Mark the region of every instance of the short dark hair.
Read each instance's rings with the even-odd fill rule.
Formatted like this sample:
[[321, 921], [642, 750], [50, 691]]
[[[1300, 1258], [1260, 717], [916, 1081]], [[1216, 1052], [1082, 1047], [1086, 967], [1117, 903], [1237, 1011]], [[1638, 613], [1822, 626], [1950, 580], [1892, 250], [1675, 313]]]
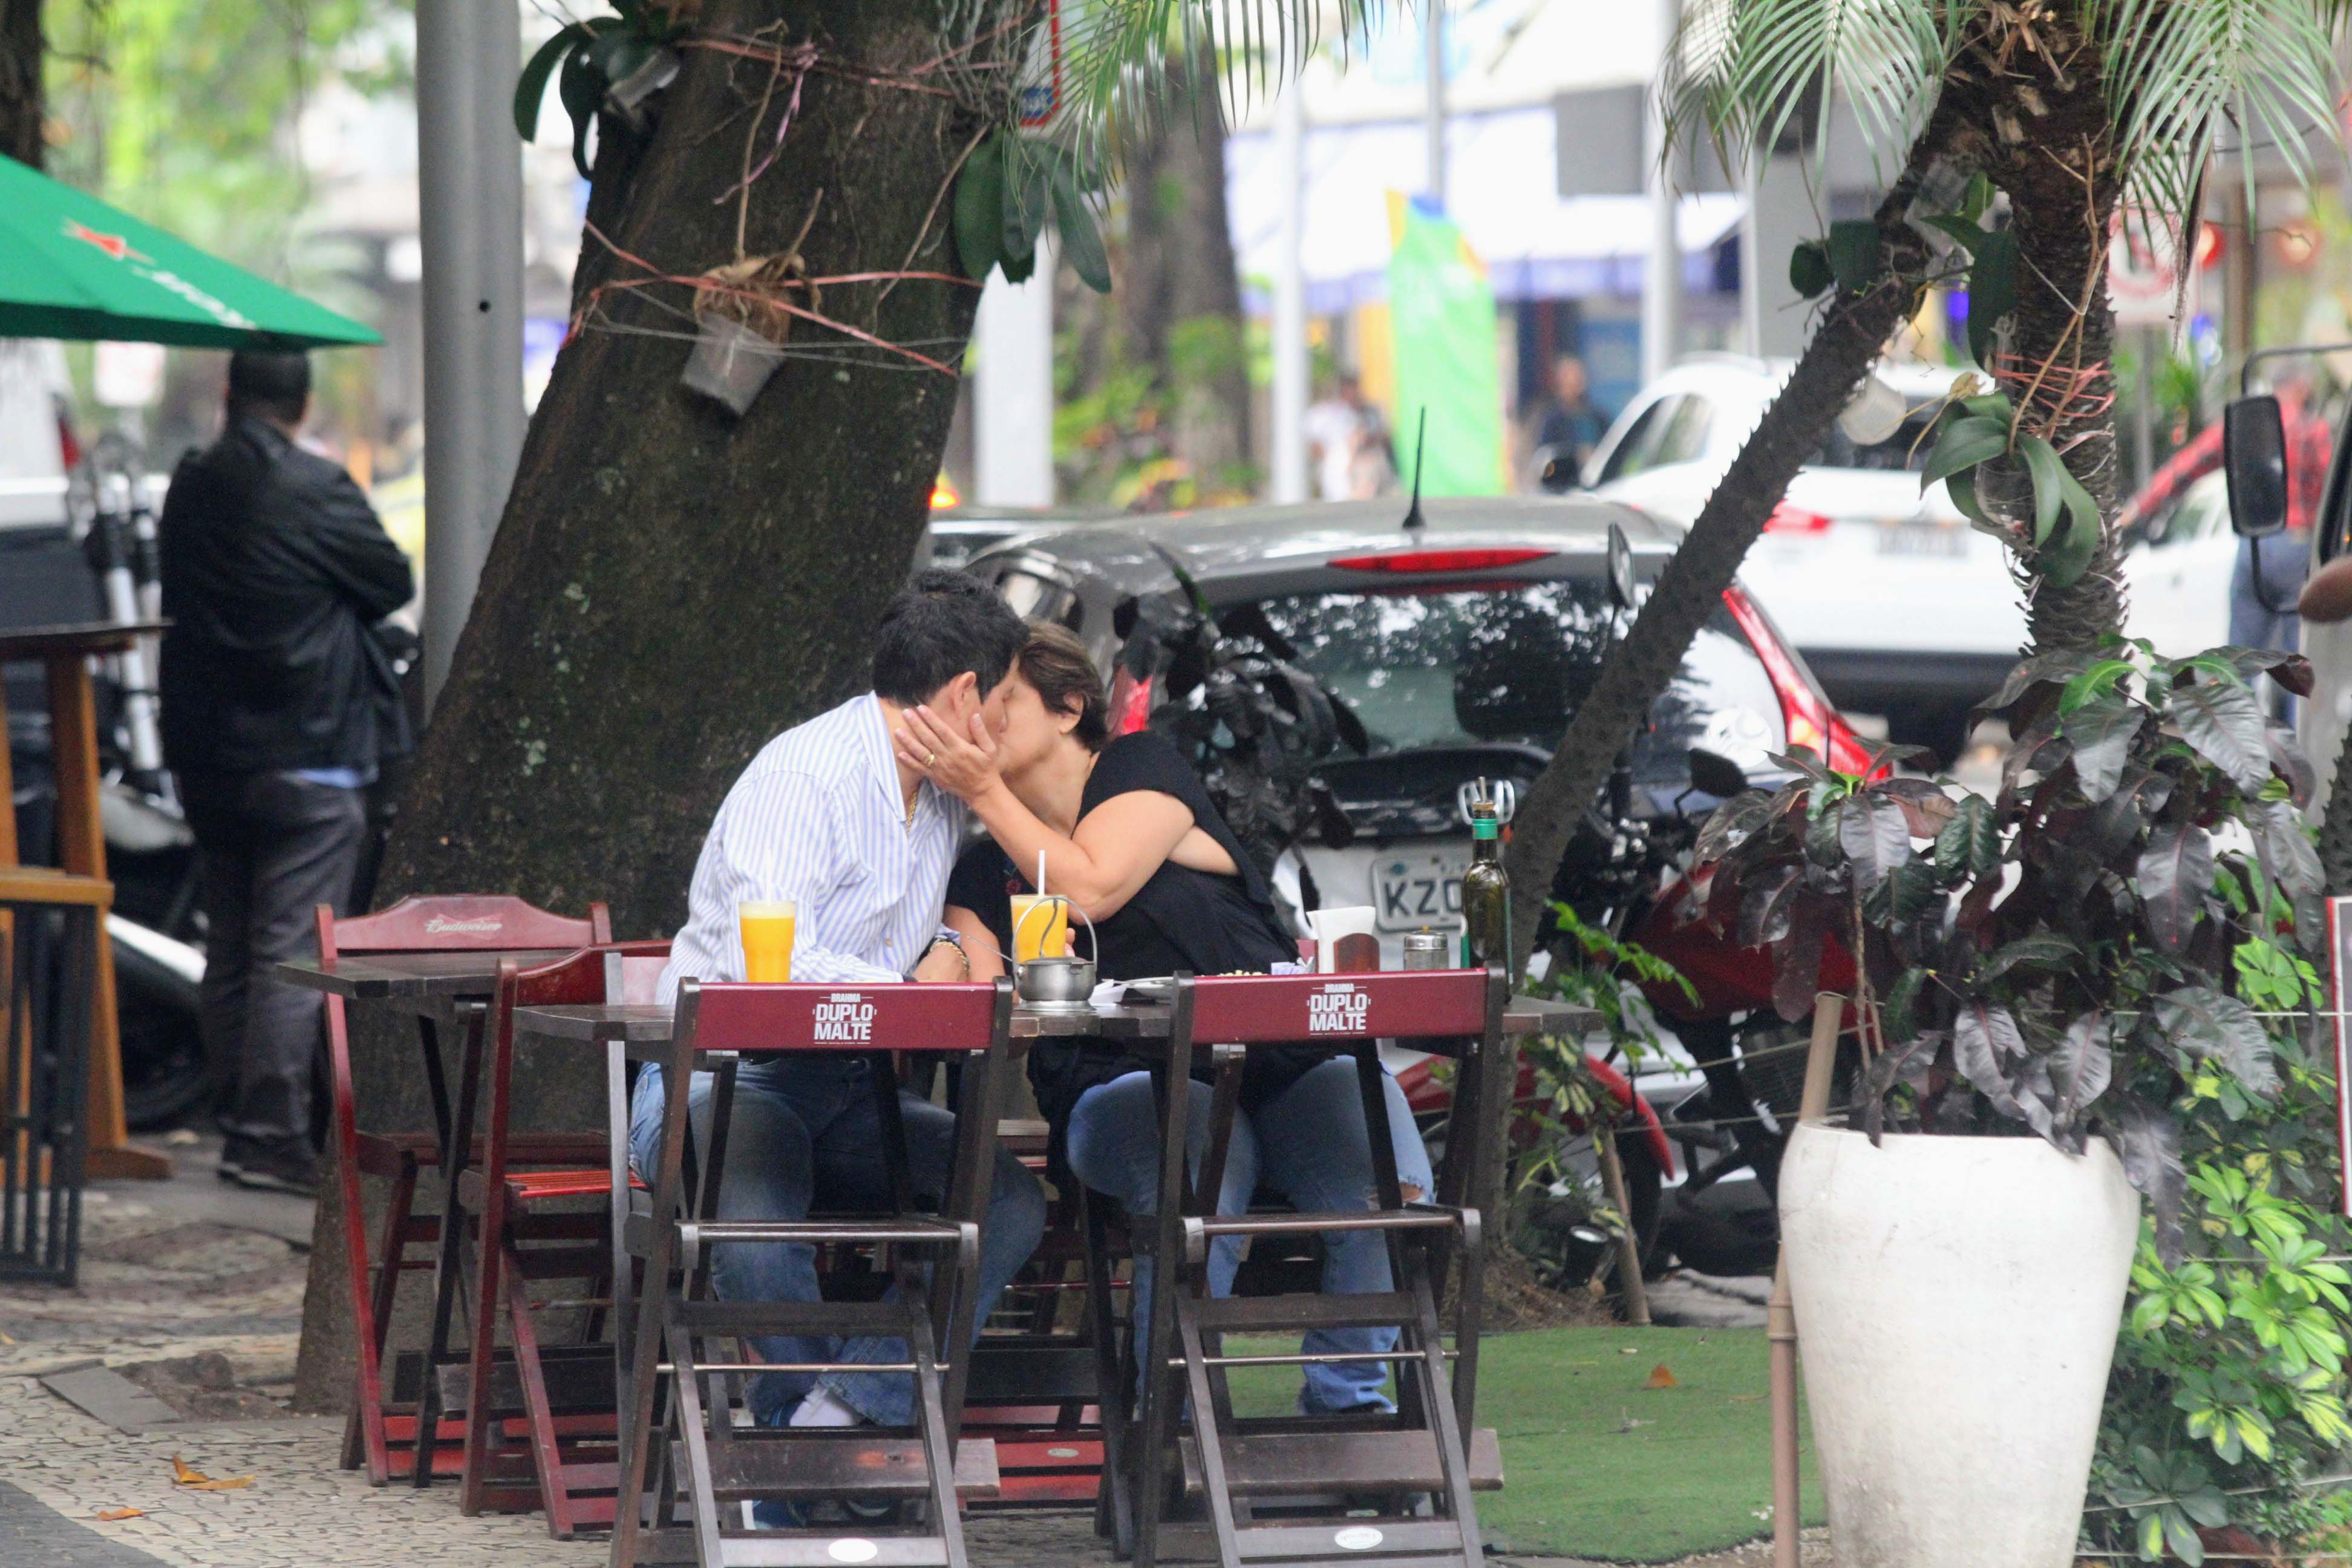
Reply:
[[231, 354], [227, 378], [227, 398], [232, 407], [270, 414], [289, 423], [298, 423], [306, 413], [311, 389], [311, 373], [307, 354], [297, 352], [239, 350]]
[[1102, 678], [1082, 641], [1070, 630], [1051, 622], [1032, 622], [1017, 662], [1022, 678], [1037, 692], [1049, 712], [1077, 714], [1072, 736], [1092, 752], [1100, 752], [1108, 739], [1108, 702]]
[[962, 571], [934, 568], [922, 571], [890, 600], [877, 628], [873, 686], [878, 696], [906, 707], [925, 702], [961, 673], [973, 672], [983, 697], [1004, 680], [1028, 636], [1023, 622], [984, 583]]

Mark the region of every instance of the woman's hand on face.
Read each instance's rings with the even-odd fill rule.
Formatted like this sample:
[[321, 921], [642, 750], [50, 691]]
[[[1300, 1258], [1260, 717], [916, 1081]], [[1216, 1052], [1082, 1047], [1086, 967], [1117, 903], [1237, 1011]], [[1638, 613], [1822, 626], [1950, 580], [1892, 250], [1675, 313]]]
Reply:
[[904, 711], [902, 727], [896, 739], [898, 755], [908, 766], [922, 773], [939, 786], [970, 803], [992, 787], [1001, 778], [999, 746], [982, 714], [975, 711], [963, 730], [924, 705]]

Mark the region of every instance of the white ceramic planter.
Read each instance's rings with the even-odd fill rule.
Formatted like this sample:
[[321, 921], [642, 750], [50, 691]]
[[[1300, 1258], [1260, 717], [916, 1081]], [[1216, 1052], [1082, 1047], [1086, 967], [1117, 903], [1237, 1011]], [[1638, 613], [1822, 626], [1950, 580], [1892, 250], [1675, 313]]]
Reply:
[[2096, 1140], [2083, 1158], [2066, 1156], [2038, 1139], [1887, 1135], [1877, 1149], [1862, 1133], [1808, 1124], [1793, 1134], [1779, 1185], [1782, 1234], [1796, 1314], [1804, 1381], [1838, 1568], [2068, 1568], [2074, 1544], [2139, 1222], [2139, 1203], [2111, 1148]]

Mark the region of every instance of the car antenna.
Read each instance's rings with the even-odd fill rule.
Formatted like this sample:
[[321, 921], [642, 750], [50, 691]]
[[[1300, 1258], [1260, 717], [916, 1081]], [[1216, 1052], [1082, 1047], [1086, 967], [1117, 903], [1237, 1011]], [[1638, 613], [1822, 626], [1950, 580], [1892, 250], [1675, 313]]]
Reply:
[[1425, 442], [1427, 407], [1425, 403], [1419, 411], [1416, 433], [1415, 458], [1411, 505], [1402, 525], [1406, 531], [1417, 531], [1426, 528], [1421, 504], [1422, 473], [1426, 450]]

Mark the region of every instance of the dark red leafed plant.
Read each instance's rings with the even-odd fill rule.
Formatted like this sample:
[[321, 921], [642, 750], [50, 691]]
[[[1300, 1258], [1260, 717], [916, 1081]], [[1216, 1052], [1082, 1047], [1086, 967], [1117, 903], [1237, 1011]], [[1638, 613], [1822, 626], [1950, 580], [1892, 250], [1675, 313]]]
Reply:
[[2254, 683], [2263, 674], [2299, 695], [2311, 689], [2309, 667], [2300, 657], [2226, 647], [2179, 661], [2156, 657], [2147, 643], [2112, 641], [2103, 648], [2051, 653], [2022, 662], [1980, 711], [2007, 721], [2015, 738], [1992, 799], [1924, 779], [1843, 773], [1801, 750], [1783, 760], [1801, 776], [1776, 793], [1753, 792], [1724, 805], [1704, 828], [1694, 856], [1705, 879], [1690, 915], [1772, 949], [1780, 1008], [1793, 1018], [1809, 1004], [1823, 948], [1833, 933], [1859, 954], [1859, 1000], [1875, 1005], [1874, 1053], [1857, 1082], [1853, 1122], [1876, 1138], [1886, 1126], [1952, 1134], [2030, 1131], [2074, 1153], [2096, 1132], [2112, 1140], [2134, 1184], [2152, 1199], [2161, 1247], [2171, 1256], [2179, 1242], [2183, 1173], [2174, 1103], [2200, 1070], [2216, 1067], [2239, 1096], [2271, 1097], [2277, 1088], [2266, 1027], [2234, 991], [2233, 961], [2244, 941], [2290, 931], [2306, 947], [2321, 940], [2318, 861], [2299, 813], [2314, 781], [2287, 729], [2266, 719]]

